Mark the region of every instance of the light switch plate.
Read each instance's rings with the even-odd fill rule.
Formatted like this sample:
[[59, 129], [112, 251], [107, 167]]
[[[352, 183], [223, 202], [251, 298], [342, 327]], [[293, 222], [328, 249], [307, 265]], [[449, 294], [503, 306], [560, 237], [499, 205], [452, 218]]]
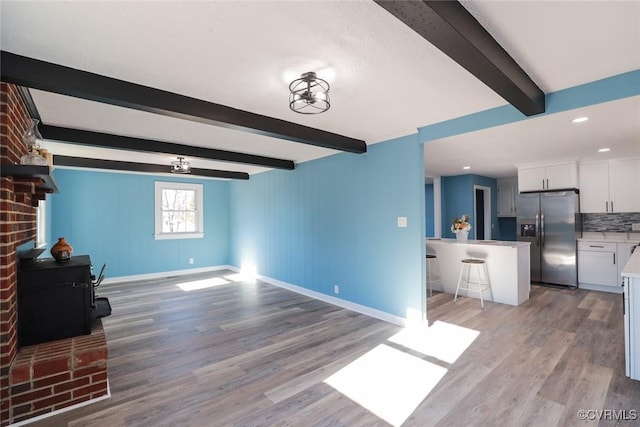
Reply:
[[407, 217], [397, 217], [397, 224], [398, 228], [406, 228], [407, 226]]
[[640, 223], [633, 223], [632, 226], [632, 231], [640, 231]]

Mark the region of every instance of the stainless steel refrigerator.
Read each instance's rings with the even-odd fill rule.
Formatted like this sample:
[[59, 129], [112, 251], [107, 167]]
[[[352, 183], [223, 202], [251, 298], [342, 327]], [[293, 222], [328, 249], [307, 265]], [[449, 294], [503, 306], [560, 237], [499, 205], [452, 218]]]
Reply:
[[579, 197], [577, 189], [565, 191], [553, 191], [529, 193], [521, 193], [517, 200], [517, 231], [518, 241], [526, 241], [531, 243], [530, 252], [531, 281], [537, 282], [575, 287], [577, 286], [577, 248], [576, 241], [582, 234], [582, 229], [579, 206]]

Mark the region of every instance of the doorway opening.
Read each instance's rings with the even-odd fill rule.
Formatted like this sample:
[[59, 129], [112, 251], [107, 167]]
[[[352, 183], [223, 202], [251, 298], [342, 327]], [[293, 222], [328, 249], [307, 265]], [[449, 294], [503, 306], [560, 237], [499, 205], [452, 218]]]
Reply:
[[491, 188], [482, 186], [474, 185], [474, 232], [474, 239], [479, 240], [491, 240]]

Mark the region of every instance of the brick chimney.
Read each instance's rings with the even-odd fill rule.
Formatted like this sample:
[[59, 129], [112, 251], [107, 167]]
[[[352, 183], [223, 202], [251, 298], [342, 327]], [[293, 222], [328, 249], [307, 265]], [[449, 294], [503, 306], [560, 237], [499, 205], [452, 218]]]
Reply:
[[[5, 425], [10, 418], [9, 371], [18, 351], [17, 326], [17, 281], [16, 246], [36, 238], [36, 207], [39, 200], [32, 198], [34, 184], [14, 182], [13, 177], [0, 177], [0, 184], [0, 425]], [[30, 116], [16, 86], [1, 82], [0, 91], [0, 164], [19, 163], [20, 159], [28, 151], [20, 138], [30, 122]]]

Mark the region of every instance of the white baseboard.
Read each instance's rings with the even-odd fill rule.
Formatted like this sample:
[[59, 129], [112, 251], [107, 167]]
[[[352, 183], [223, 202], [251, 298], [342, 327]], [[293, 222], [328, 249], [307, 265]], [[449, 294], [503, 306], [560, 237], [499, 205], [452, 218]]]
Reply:
[[[262, 275], [257, 275], [256, 278], [264, 282], [334, 305], [347, 309], [400, 326], [408, 326], [410, 321], [412, 326], [417, 322], [405, 318], [393, 315], [386, 312], [348, 301], [305, 288]], [[173, 276], [184, 275], [224, 270], [230, 270], [236, 272], [240, 272], [239, 268], [229, 265], [216, 266], [192, 269], [179, 270], [155, 273], [107, 278], [103, 281], [103, 284], [119, 283], [123, 282], [132, 281], [148, 280]]]
[[[261, 275], [257, 275], [256, 278], [262, 281], [312, 298], [356, 312], [375, 318], [394, 324], [401, 326], [407, 326], [408, 319], [393, 315], [386, 312], [348, 301], [305, 288], [275, 279]], [[238, 267], [228, 267], [232, 270], [239, 272]], [[410, 323], [415, 325], [415, 320]]]
[[98, 398], [92, 399], [73, 405], [41, 415], [21, 421], [17, 423], [11, 424], [7, 427], [19, 427], [54, 416], [73, 410], [104, 400], [111, 398], [110, 386], [107, 378], [107, 394]]
[[583, 289], [597, 291], [612, 293], [622, 294], [623, 290], [622, 287], [616, 286], [609, 286], [597, 285], [593, 284], [579, 283], [578, 286], [579, 289]]
[[215, 266], [198, 268], [179, 270], [167, 271], [163, 272], [143, 274], [126, 276], [122, 276], [104, 279], [103, 284], [119, 283], [133, 281], [137, 281], [164, 278], [174, 276], [203, 273], [207, 272], [223, 270], [227, 269], [237, 271], [236, 268], [229, 265], [221, 265], [219, 266]]

